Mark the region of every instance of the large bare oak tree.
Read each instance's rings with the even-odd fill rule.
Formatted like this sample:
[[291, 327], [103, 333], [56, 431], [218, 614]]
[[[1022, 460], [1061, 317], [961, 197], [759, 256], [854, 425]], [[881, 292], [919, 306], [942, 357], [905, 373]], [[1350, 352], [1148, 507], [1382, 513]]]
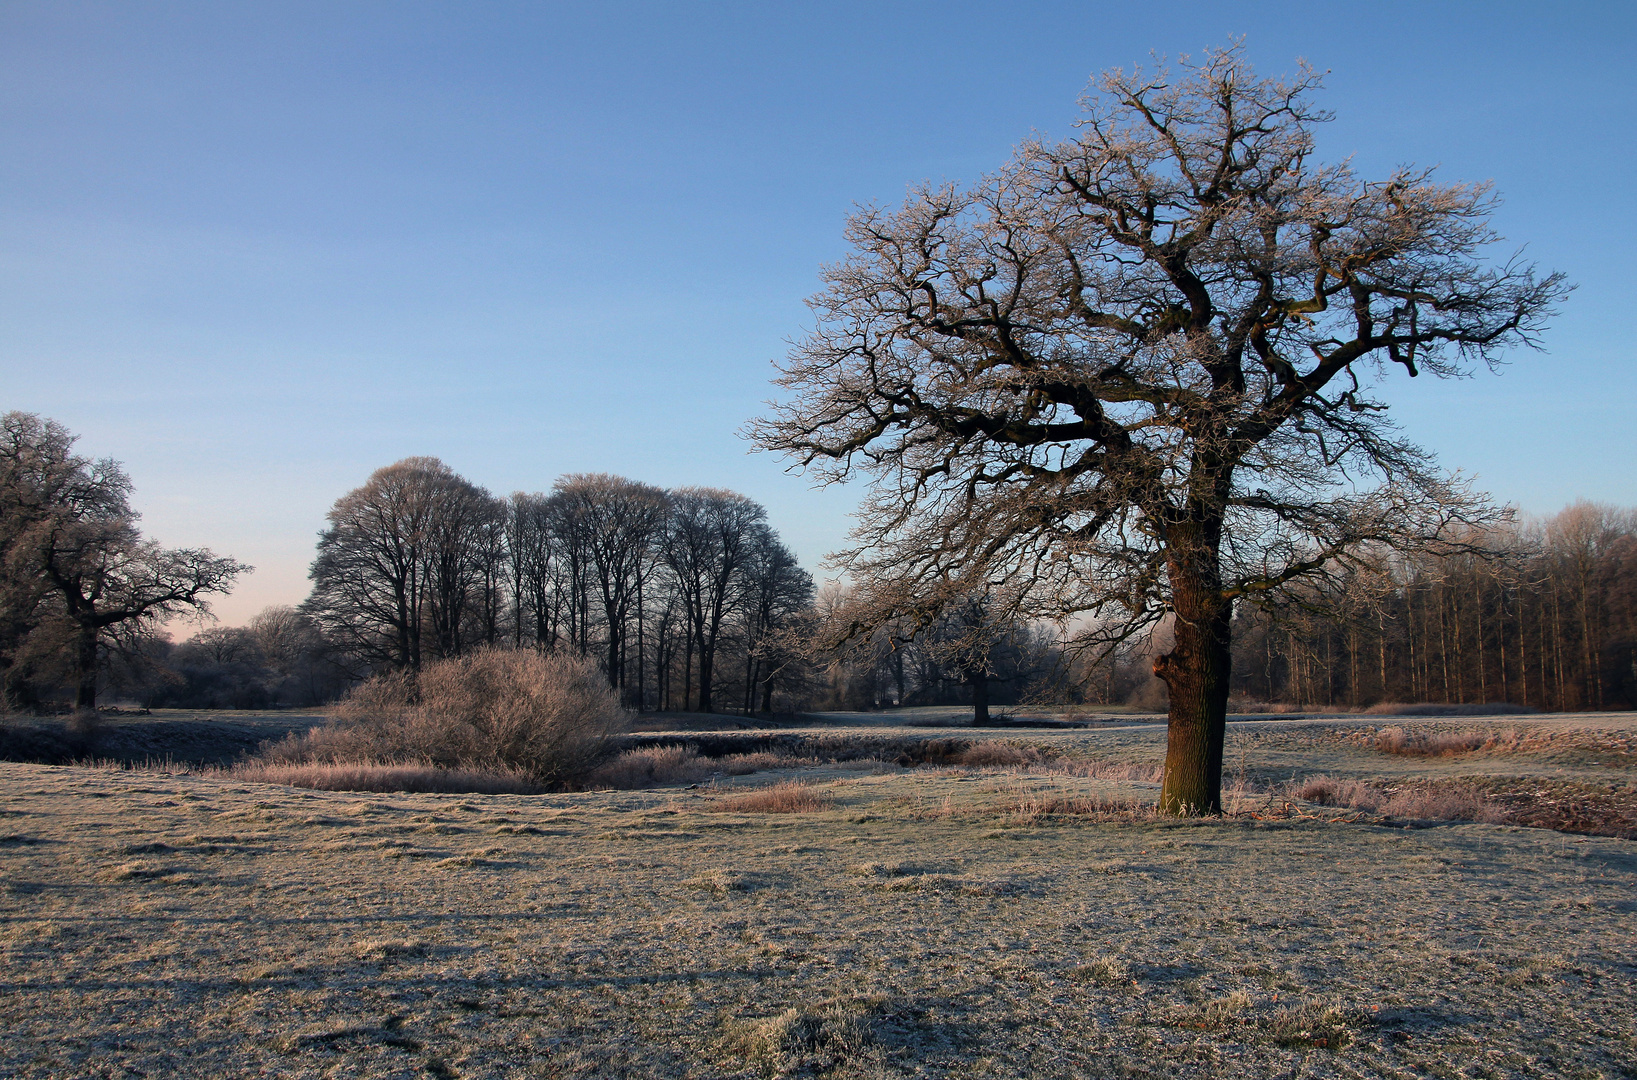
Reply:
[[1392, 369], [1451, 377], [1533, 339], [1566, 286], [1515, 259], [1490, 262], [1492, 197], [1486, 185], [1442, 185], [1427, 171], [1406, 167], [1377, 182], [1313, 160], [1316, 74], [1304, 66], [1290, 79], [1257, 78], [1237, 45], [1157, 73], [1108, 73], [1087, 101], [1076, 139], [1025, 143], [1002, 170], [970, 187], [922, 187], [899, 210], [864, 209], [849, 221], [850, 257], [826, 271], [827, 289], [811, 301], [818, 323], [782, 366], [785, 400], [752, 429], [761, 447], [785, 452], [828, 483], [862, 472], [876, 479], [843, 564], [861, 584], [854, 632], [912, 614], [924, 624], [943, 604], [976, 594], [1007, 598], [1017, 612], [1085, 620], [1113, 638], [1170, 620], [1175, 642], [1154, 666], [1169, 690], [1169, 738], [1162, 806], [1173, 813], [1218, 811], [1234, 604], [1271, 602], [1284, 588], [1378, 549], [1438, 549], [1453, 522], [1486, 518], [1488, 505], [1396, 433], [1373, 390]]

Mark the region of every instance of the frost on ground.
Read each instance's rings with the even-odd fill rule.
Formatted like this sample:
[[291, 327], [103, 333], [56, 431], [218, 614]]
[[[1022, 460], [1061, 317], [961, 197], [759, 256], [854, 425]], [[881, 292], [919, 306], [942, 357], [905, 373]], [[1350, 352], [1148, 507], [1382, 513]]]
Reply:
[[[0, 767], [0, 1076], [881, 1077], [1624, 1077], [1637, 1072], [1637, 842], [1483, 823], [1407, 828], [1320, 816], [1165, 823], [1138, 813], [1050, 813], [1051, 806], [1117, 806], [1145, 789], [1101, 776], [975, 770], [810, 770], [814, 810], [735, 811], [715, 789], [549, 795], [355, 795], [241, 783], [228, 778], [5, 764]], [[1324, 770], [1341, 775], [1348, 760], [1319, 757]]]

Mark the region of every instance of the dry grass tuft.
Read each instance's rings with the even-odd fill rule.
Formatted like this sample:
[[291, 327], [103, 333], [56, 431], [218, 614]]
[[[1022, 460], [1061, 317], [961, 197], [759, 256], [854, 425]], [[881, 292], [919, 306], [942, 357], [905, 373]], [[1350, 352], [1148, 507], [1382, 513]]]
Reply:
[[677, 783], [695, 782], [710, 775], [714, 769], [714, 762], [700, 756], [695, 747], [686, 745], [664, 745], [629, 750], [597, 767], [586, 777], [585, 786], [591, 789], [610, 789], [631, 790]]
[[383, 963], [398, 959], [424, 956], [428, 950], [426, 944], [419, 941], [396, 939], [367, 939], [357, 943], [353, 948], [354, 955], [360, 960], [373, 963]]
[[1164, 770], [1163, 762], [1137, 762], [1090, 759], [1074, 760], [1057, 759], [1042, 764], [1037, 770], [1063, 775], [1118, 782], [1162, 783]]
[[702, 757], [692, 745], [661, 745], [629, 750], [597, 767], [585, 778], [584, 786], [591, 790], [610, 789], [631, 790], [698, 781], [714, 774], [746, 775], [765, 770], [794, 768], [819, 764], [818, 759], [763, 751], [728, 755], [719, 759]]
[[833, 797], [827, 793], [818, 791], [810, 785], [792, 781], [786, 781], [739, 795], [716, 800], [705, 808], [712, 812], [768, 813], [802, 813], [826, 810], [833, 806]]
[[834, 1001], [811, 1009], [790, 1008], [770, 1017], [755, 1019], [730, 1019], [723, 1026], [719, 1046], [730, 1057], [750, 1065], [767, 1077], [780, 1077], [800, 1073], [804, 1075], [860, 1075], [858, 1068], [867, 1058], [878, 1057], [871, 1020], [873, 1008], [865, 1002]]
[[1128, 965], [1119, 959], [1103, 957], [1099, 957], [1086, 964], [1069, 970], [1066, 974], [1071, 980], [1106, 986], [1129, 984], [1134, 981]]
[[994, 740], [981, 740], [950, 758], [952, 764], [973, 768], [1014, 768], [1034, 765], [1042, 761], [1042, 755], [1037, 748]]
[[729, 775], [745, 775], [761, 771], [795, 768], [819, 764], [818, 759], [809, 757], [805, 758], [770, 752], [754, 752], [750, 753], [728, 755], [720, 760], [721, 770]]
[[1462, 821], [1501, 823], [1507, 819], [1504, 810], [1470, 785], [1461, 784], [1411, 788], [1390, 792], [1358, 780], [1340, 779], [1319, 775], [1296, 782], [1287, 790], [1295, 798], [1321, 805], [1356, 810], [1398, 819]]
[[1354, 1041], [1352, 1019], [1347, 1010], [1332, 1004], [1312, 1002], [1277, 1010], [1268, 1021], [1267, 1026], [1272, 1039], [1278, 1045], [1293, 1048], [1317, 1048], [1334, 1052], [1345, 1048]]
[[143, 861], [134, 861], [107, 868], [98, 874], [100, 880], [111, 882], [119, 882], [141, 880], [160, 880], [178, 875], [183, 872], [178, 868], [159, 865]]
[[1406, 732], [1402, 727], [1387, 727], [1378, 732], [1375, 738], [1376, 748], [1385, 753], [1398, 756], [1433, 757], [1452, 756], [1479, 751], [1506, 752], [1516, 750], [1523, 741], [1519, 731], [1510, 728], [1503, 731], [1474, 730], [1450, 732]]
[[1324, 806], [1372, 810], [1379, 809], [1385, 800], [1384, 794], [1377, 789], [1361, 781], [1335, 778], [1319, 774], [1295, 783], [1288, 792], [1294, 798]]
[[986, 813], [998, 813], [1016, 818], [1021, 824], [1032, 824], [1044, 819], [1059, 817], [1110, 816], [1153, 815], [1153, 808], [1133, 798], [1104, 798], [1069, 796], [1047, 792], [1020, 791], [1009, 795], [985, 808]]
[[1503, 810], [1488, 800], [1479, 792], [1464, 784], [1433, 789], [1418, 789], [1394, 793], [1380, 810], [1386, 817], [1405, 819], [1467, 821], [1496, 824], [1506, 822], [1506, 815]]
[[731, 893], [742, 893], [755, 891], [763, 885], [762, 879], [754, 874], [716, 868], [687, 879], [682, 883], [687, 887], [713, 893], [718, 896], [725, 896]]

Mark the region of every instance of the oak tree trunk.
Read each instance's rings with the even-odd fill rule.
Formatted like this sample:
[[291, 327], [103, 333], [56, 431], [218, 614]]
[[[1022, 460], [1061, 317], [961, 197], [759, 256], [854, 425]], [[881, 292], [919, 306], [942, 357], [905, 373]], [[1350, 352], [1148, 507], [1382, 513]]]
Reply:
[[76, 634], [75, 670], [77, 678], [75, 710], [95, 710], [97, 697], [98, 635], [95, 627], [83, 627]]
[[1231, 602], [1222, 599], [1215, 577], [1214, 551], [1208, 560], [1177, 560], [1169, 566], [1175, 612], [1173, 648], [1154, 661], [1154, 673], [1168, 686], [1169, 702], [1166, 761], [1160, 804], [1162, 812], [1173, 814], [1218, 814], [1222, 810], [1220, 793], [1231, 660]]

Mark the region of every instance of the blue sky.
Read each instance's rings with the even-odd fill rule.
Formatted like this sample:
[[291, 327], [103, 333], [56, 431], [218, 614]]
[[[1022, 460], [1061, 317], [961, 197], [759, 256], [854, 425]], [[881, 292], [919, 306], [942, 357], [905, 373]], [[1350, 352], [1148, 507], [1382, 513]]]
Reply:
[[82, 435], [81, 450], [125, 461], [148, 532], [170, 545], [209, 545], [260, 567], [218, 610], [229, 623], [306, 594], [305, 570], [329, 504], [376, 468], [410, 454], [433, 454], [493, 492], [543, 489], [565, 471], [612, 471], [657, 484], [729, 486], [758, 499], [810, 569], [845, 538], [858, 490], [815, 491], [737, 435], [770, 394], [771, 364], [804, 329], [820, 266], [843, 256], [842, 222], [855, 203], [896, 203], [919, 180], [970, 180], [996, 167], [1030, 133], [1067, 137], [1092, 74], [1245, 36], [1250, 57], [1269, 75], [1303, 57], [1330, 74], [1320, 102], [1338, 115], [1320, 134], [1322, 154], [1376, 177], [1402, 162], [1438, 165], [1445, 180], [1492, 180], [1505, 202], [1495, 221], [1510, 242], [1579, 285], [1539, 353], [1521, 353], [1503, 374], [1452, 383], [1397, 379], [1388, 393], [1408, 434], [1525, 512], [1550, 513], [1577, 497], [1637, 505], [1636, 369], [1625, 318], [1634, 296], [1637, 7], [1613, 3], [1223, 4], [1151, 3], [590, 4], [268, 3], [0, 3], [0, 408], [42, 412]]

